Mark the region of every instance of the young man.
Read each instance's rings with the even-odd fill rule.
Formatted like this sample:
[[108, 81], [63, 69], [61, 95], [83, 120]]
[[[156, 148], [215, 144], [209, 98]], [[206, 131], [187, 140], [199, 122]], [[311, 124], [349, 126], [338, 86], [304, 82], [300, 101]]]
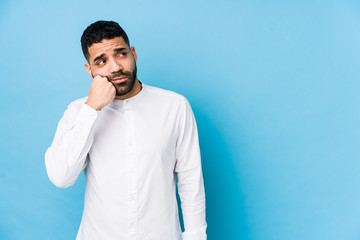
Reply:
[[[173, 92], [145, 85], [138, 80], [136, 74], [137, 55], [134, 47], [130, 47], [127, 35], [117, 23], [110, 21], [99, 21], [90, 25], [82, 35], [81, 42], [84, 55], [87, 60], [85, 67], [89, 75], [93, 78], [88, 97], [77, 100], [71, 103], [60, 121], [52, 144], [45, 154], [46, 167], [49, 178], [57, 187], [64, 188], [73, 185], [81, 171], [85, 170], [86, 186], [83, 216], [76, 240], [180, 240], [206, 240], [205, 198], [197, 129], [192, 110], [187, 100], [182, 96]], [[181, 233], [176, 196], [176, 175], [185, 227], [185, 232]]]

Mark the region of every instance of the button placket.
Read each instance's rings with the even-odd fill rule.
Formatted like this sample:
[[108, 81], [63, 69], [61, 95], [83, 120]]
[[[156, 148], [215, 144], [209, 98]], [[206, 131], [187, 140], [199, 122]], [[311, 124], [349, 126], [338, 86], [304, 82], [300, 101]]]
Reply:
[[137, 166], [135, 139], [134, 140], [135, 132], [135, 128], [132, 115], [132, 105], [129, 101], [125, 101], [125, 106], [124, 119], [126, 124], [127, 130], [127, 149], [128, 171], [129, 189], [128, 196], [129, 212], [128, 210], [129, 216], [129, 239], [133, 240], [137, 240], [138, 222], [138, 195], [137, 193], [138, 189]]

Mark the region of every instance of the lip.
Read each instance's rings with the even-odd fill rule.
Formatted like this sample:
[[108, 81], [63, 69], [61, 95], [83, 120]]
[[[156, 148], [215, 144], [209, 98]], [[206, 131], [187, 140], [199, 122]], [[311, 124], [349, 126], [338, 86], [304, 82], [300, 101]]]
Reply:
[[127, 79], [127, 77], [118, 77], [120, 78], [116, 78], [111, 81], [114, 83], [121, 83], [126, 81]]

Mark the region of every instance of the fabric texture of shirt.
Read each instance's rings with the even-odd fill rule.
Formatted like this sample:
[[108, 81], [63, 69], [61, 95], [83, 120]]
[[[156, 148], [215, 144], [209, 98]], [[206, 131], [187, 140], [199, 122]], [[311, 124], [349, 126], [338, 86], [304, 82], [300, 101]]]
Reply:
[[[71, 103], [60, 121], [52, 144], [45, 154], [45, 163], [49, 178], [57, 187], [64, 188], [72, 186], [83, 169], [86, 177], [86, 183], [83, 215], [76, 240], [205, 240], [207, 224], [205, 218], [205, 195], [196, 122], [189, 103], [183, 96], [173, 92], [142, 84], [142, 89], [136, 96], [123, 100], [113, 100], [99, 112], [85, 104], [86, 98], [79, 99]], [[176, 183], [181, 202], [185, 231], [181, 233], [176, 196]]]

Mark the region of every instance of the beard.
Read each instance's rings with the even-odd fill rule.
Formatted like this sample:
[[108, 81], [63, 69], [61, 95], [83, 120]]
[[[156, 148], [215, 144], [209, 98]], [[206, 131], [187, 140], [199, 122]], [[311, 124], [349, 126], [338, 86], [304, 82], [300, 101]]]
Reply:
[[[105, 76], [108, 80], [110, 82], [113, 84], [116, 90], [116, 96], [120, 96], [124, 95], [128, 93], [133, 89], [137, 75], [137, 67], [135, 63], [135, 66], [132, 72], [128, 71], [123, 71], [121, 70], [111, 75], [107, 76]], [[128, 79], [124, 82], [120, 83], [113, 83], [112, 81], [116, 78], [120, 77], [124, 77], [124, 76]], [[94, 76], [92, 73], [92, 77], [94, 78]]]
[[[112, 82], [116, 90], [116, 96], [120, 96], [124, 95], [128, 93], [133, 89], [137, 75], [137, 67], [136, 64], [132, 72], [128, 71], [123, 71], [121, 70], [115, 73], [110, 76], [105, 76], [107, 77], [108, 81]], [[112, 81], [116, 78], [120, 77], [124, 77], [124, 76], [128, 79], [124, 82], [120, 83], [113, 83]]]

